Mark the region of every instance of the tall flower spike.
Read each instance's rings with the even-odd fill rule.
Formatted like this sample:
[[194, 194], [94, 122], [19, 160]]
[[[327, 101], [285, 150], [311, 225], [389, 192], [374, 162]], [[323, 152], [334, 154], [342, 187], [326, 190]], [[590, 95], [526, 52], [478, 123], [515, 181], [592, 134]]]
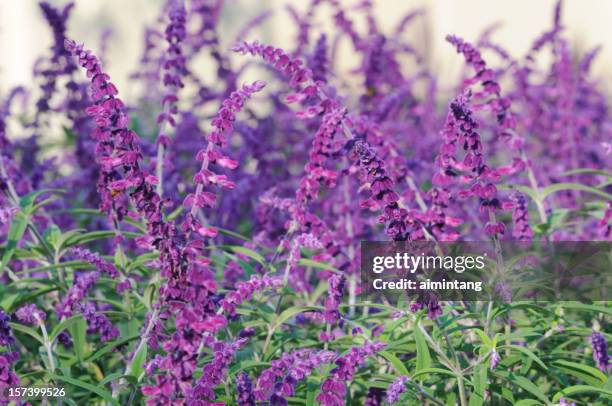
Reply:
[[236, 45], [231, 50], [243, 54], [249, 53], [254, 56], [256, 55], [262, 57], [266, 63], [270, 64], [277, 70], [290, 77], [290, 86], [296, 87], [312, 78], [312, 74], [310, 69], [303, 67], [303, 61], [297, 58], [293, 58], [280, 48], [276, 48], [272, 46], [260, 44], [257, 40], [251, 43], [245, 41], [242, 44]]
[[186, 37], [186, 12], [183, 0], [173, 0], [168, 12], [169, 22], [165, 32], [165, 37], [168, 44], [165, 60], [163, 66], [164, 71], [163, 82], [167, 90], [162, 100], [162, 112], [158, 115], [157, 122], [159, 125], [159, 130], [157, 142], [157, 151], [156, 174], [158, 181], [156, 189], [159, 196], [163, 196], [163, 187], [162, 183], [163, 177], [164, 155], [165, 149], [170, 145], [170, 137], [167, 133], [167, 126], [172, 127], [176, 127], [176, 115], [178, 112], [177, 101], [178, 103], [178, 91], [185, 86], [181, 78], [186, 74], [186, 61], [182, 51], [182, 43]]
[[227, 134], [233, 130], [233, 124], [236, 114], [241, 111], [247, 99], [264, 88], [265, 82], [256, 81], [249, 85], [245, 84], [239, 89], [231, 93], [228, 99], [224, 100], [218, 113], [211, 122], [213, 129], [206, 137], [208, 143], [205, 149], [200, 150], [197, 155], [198, 160], [202, 161], [200, 171], [194, 176], [194, 181], [197, 185], [195, 193], [189, 194], [184, 200], [183, 205], [187, 208], [191, 208], [186, 217], [184, 225], [186, 230], [194, 231], [205, 237], [211, 237], [216, 235], [216, 230], [202, 226], [195, 216], [199, 208], [213, 207], [217, 198], [213, 192], [205, 191], [203, 187], [216, 186], [228, 189], [233, 189], [235, 185], [224, 175], [213, 172], [210, 168], [211, 163], [223, 168], [234, 169], [238, 166], [237, 162], [222, 154], [219, 150], [227, 144]]

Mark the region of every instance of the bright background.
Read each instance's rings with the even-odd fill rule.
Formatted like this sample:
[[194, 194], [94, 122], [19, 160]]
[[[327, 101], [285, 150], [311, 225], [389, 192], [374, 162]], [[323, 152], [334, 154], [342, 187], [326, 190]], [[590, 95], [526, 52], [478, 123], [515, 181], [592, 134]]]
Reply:
[[[426, 50], [427, 61], [443, 83], [452, 83], [459, 72], [462, 60], [444, 40], [446, 34], [453, 33], [474, 41], [484, 28], [498, 21], [503, 24], [493, 37], [496, 43], [502, 44], [514, 56], [522, 56], [535, 38], [551, 27], [554, 0], [374, 0], [379, 24], [386, 32], [390, 32], [405, 13], [418, 7], [427, 8], [427, 16], [411, 26], [405, 35], [412, 36], [419, 47]], [[129, 99], [133, 92], [128, 79], [129, 73], [137, 69], [141, 51], [144, 25], [154, 23], [161, 4], [161, 0], [76, 0], [76, 5], [69, 23], [69, 35], [79, 42], [85, 42], [88, 48], [99, 50], [101, 34], [109, 27], [113, 29], [106, 58], [107, 69], [125, 97]], [[33, 64], [37, 57], [46, 53], [52, 41], [50, 29], [44, 21], [36, 0], [0, 0], [0, 93], [4, 93], [12, 86], [31, 82]], [[597, 45], [604, 47], [594, 65], [594, 71], [607, 81], [612, 63], [612, 0], [565, 0], [563, 19], [573, 45], [583, 52]], [[265, 29], [251, 34], [250, 39], [257, 38], [281, 47], [291, 42], [296, 30], [287, 14], [282, 12], [284, 4], [290, 3], [299, 10], [304, 8], [308, 0], [226, 0], [221, 36], [224, 41], [230, 41], [243, 22], [269, 8], [276, 9], [276, 14], [265, 23]], [[359, 61], [351, 59], [351, 52], [342, 52], [338, 64], [348, 69], [357, 65]], [[331, 14], [324, 8], [317, 17], [325, 24], [331, 24]], [[363, 23], [362, 15], [354, 11], [349, 14], [359, 25]], [[349, 6], [356, 4], [357, 0], [343, 1]], [[51, 0], [53, 4], [62, 5], [65, 1]], [[207, 66], [198, 66], [195, 70], [206, 71]]]

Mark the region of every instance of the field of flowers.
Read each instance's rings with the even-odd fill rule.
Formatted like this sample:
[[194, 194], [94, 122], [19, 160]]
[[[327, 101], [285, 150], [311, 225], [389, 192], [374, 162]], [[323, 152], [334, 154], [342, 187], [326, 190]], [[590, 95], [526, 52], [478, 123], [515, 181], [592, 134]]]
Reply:
[[[141, 61], [131, 79], [145, 89], [136, 102], [126, 104], [105, 69], [100, 54], [69, 35], [68, 25], [73, 5], [39, 4], [55, 44], [34, 67], [36, 81], [0, 97], [0, 404], [123, 405], [521, 405], [611, 405], [612, 399], [608, 342], [612, 337], [609, 302], [439, 301], [432, 297], [410, 303], [367, 300], [360, 292], [360, 241], [469, 241], [541, 243], [612, 240], [612, 118], [606, 92], [589, 68], [601, 49], [577, 51], [564, 33], [561, 1], [526, 55], [511, 55], [495, 39], [495, 26], [470, 41], [450, 32], [446, 40], [466, 64], [452, 91], [442, 88], [424, 63], [420, 48], [404, 31], [425, 12], [417, 9], [387, 33], [378, 27], [370, 0], [346, 8], [339, 0], [310, 0], [304, 12], [289, 6], [278, 11], [299, 29], [290, 50], [258, 42], [252, 33], [267, 23], [268, 11], [243, 26], [231, 50], [220, 45], [220, 7], [235, 7], [220, 0], [169, 0], [145, 35]], [[62, 399], [8, 398], [15, 388], [65, 388]], [[348, 78], [336, 70], [339, 44], [349, 45], [357, 64]], [[214, 65], [215, 77], [196, 74], [197, 63]], [[334, 31], [322, 31], [320, 21], [333, 21]], [[497, 257], [496, 267], [510, 267]]]

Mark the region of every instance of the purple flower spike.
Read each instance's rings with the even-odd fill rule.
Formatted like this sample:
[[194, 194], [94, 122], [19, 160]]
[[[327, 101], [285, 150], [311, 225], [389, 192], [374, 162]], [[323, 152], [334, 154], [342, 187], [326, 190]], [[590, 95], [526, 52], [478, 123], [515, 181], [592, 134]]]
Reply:
[[81, 260], [87, 262], [95, 267], [98, 271], [104, 274], [113, 279], [117, 278], [120, 274], [113, 264], [111, 264], [103, 259], [96, 253], [94, 253], [86, 249], [78, 247], [75, 247], [70, 249], [69, 253], [74, 257]]
[[[0, 354], [0, 390], [4, 391], [5, 388], [17, 386], [19, 383], [19, 378], [13, 371], [13, 364], [15, 364], [19, 358], [19, 354], [16, 352], [5, 352]], [[0, 405], [9, 404], [3, 400], [5, 399], [0, 398]]]
[[388, 388], [386, 394], [386, 398], [387, 402], [391, 405], [396, 404], [400, 401], [400, 397], [402, 393], [406, 392], [407, 388], [406, 387], [406, 383], [408, 382], [409, 378], [405, 376], [397, 377]]
[[88, 325], [88, 333], [99, 333], [100, 337], [103, 342], [113, 340], [119, 336], [119, 331], [110, 321], [106, 316], [98, 312], [92, 302], [87, 302], [85, 305], [81, 305], [79, 309]]
[[253, 393], [253, 389], [252, 382], [246, 372], [240, 372], [236, 377], [236, 382], [237, 402], [238, 406], [256, 406], [255, 399]]
[[598, 368], [603, 372], [607, 372], [610, 364], [610, 358], [608, 352], [608, 345], [606, 340], [603, 334], [599, 332], [593, 332], [590, 339], [593, 351], [593, 358], [596, 363]]
[[520, 241], [531, 241], [534, 235], [533, 231], [529, 223], [528, 203], [523, 194], [518, 194], [514, 196], [514, 208], [512, 214], [513, 224], [514, 222], [512, 233], [513, 237]]
[[0, 311], [0, 345], [4, 346], [8, 346], [14, 342], [14, 338], [12, 335], [12, 330], [9, 324], [10, 318], [1, 308]]
[[46, 314], [42, 311], [37, 308], [35, 304], [30, 304], [24, 306], [17, 310], [15, 314], [18, 320], [24, 324], [37, 325], [43, 323], [46, 318]]

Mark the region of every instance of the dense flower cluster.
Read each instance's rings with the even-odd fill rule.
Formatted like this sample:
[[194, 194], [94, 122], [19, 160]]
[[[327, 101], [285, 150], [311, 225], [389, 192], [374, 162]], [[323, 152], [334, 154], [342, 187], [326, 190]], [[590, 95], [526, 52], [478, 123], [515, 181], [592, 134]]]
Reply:
[[[361, 0], [349, 8], [340, 0], [313, 0], [285, 7], [296, 36], [285, 49], [258, 41], [276, 9], [246, 16], [238, 3], [219, 0], [167, 0], [145, 30], [142, 56], [132, 78], [134, 97], [121, 98], [105, 68], [112, 28], [105, 29], [95, 54], [71, 38], [76, 5], [39, 4], [51, 32], [51, 46], [33, 67], [34, 86], [11, 89], [0, 100], [0, 391], [12, 385], [66, 384], [79, 404], [215, 405], [362, 404], [510, 404], [532, 402], [534, 396], [546, 404], [605, 404], [607, 392], [604, 376], [610, 368], [607, 340], [610, 322], [604, 317], [609, 304], [515, 303], [528, 273], [512, 274], [525, 263], [536, 269], [538, 249], [562, 242], [612, 240], [611, 116], [604, 82], [592, 70], [603, 48], [578, 49], [566, 35], [559, 1], [552, 22], [521, 57], [511, 53], [495, 41], [495, 25], [470, 42], [456, 35], [447, 36], [447, 50], [457, 52], [467, 66], [456, 80], [439, 76], [419, 35], [427, 30], [426, 9], [411, 10], [387, 31], [372, 0]], [[433, 291], [366, 297], [360, 242], [385, 240], [401, 246], [428, 244], [439, 254], [458, 241], [493, 247], [485, 263], [496, 284], [480, 293], [499, 297], [501, 301], [446, 301]], [[228, 18], [247, 17], [233, 38], [223, 38]], [[572, 289], [583, 294], [591, 278], [572, 278]]]

